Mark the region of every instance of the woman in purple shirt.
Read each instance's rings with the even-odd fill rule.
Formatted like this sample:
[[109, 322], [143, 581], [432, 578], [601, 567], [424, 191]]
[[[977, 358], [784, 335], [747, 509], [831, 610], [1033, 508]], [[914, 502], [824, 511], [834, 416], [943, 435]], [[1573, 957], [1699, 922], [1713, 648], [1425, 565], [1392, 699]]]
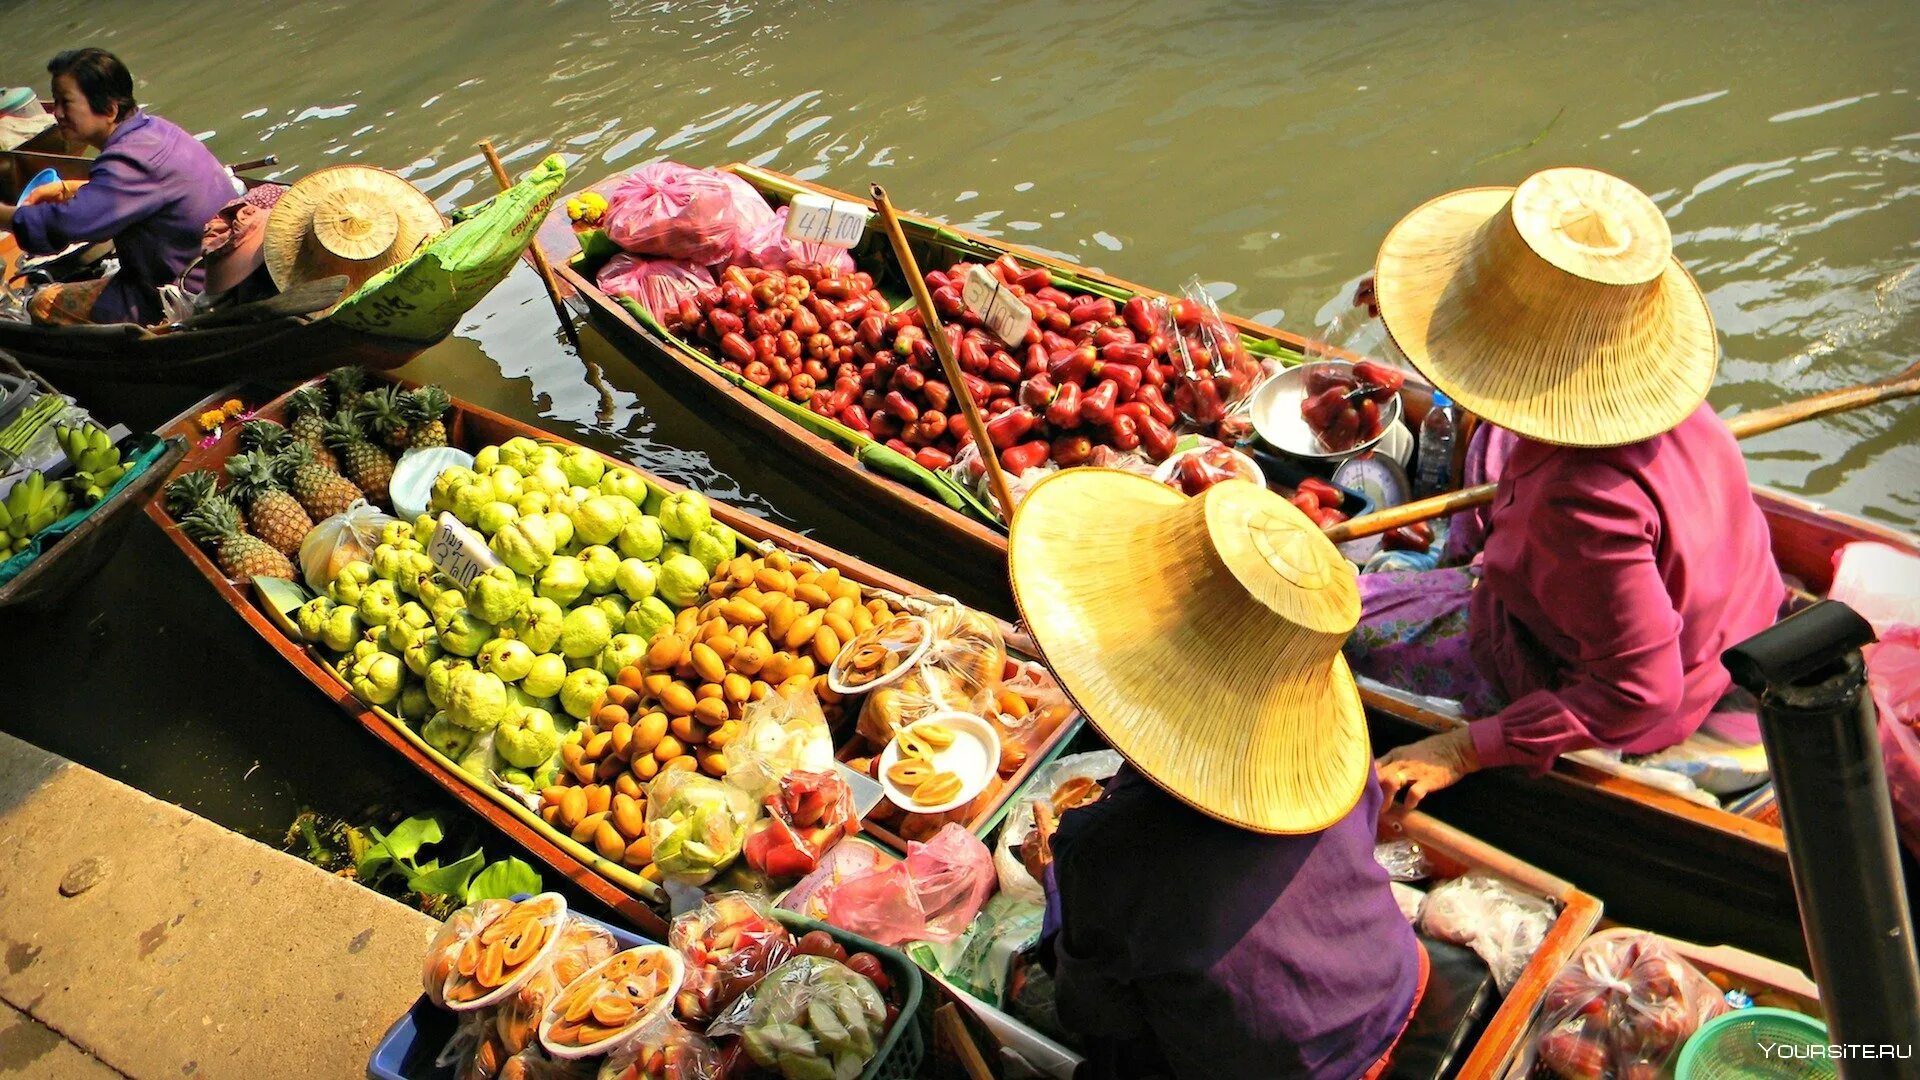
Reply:
[[[180, 127], [137, 108], [130, 72], [114, 55], [94, 47], [62, 52], [49, 63], [56, 120], [65, 135], [100, 151], [85, 182], [45, 186], [20, 207], [0, 204], [0, 227], [10, 228], [23, 250], [33, 254], [51, 253], [73, 244], [113, 240], [121, 269], [105, 281], [56, 288], [70, 295], [44, 298], [33, 306], [38, 317], [65, 322], [158, 322], [164, 317], [158, 289], [177, 280], [200, 253], [203, 227], [235, 195], [232, 181], [210, 151]], [[186, 284], [198, 292], [197, 267]]]
[[[1441, 390], [1502, 430], [1498, 494], [1483, 518], [1486, 545], [1472, 567], [1362, 578], [1367, 614], [1349, 654], [1357, 670], [1413, 691], [1462, 698], [1476, 720], [1387, 754], [1379, 768], [1390, 799], [1404, 789], [1408, 806], [1480, 768], [1512, 764], [1544, 772], [1559, 754], [1593, 747], [1646, 755], [1687, 739], [1716, 713], [1737, 709], [1720, 653], [1772, 623], [1787, 595], [1739, 448], [1705, 401], [1719, 354], [1711, 317], [1696, 284], [1672, 254], [1666, 219], [1650, 199], [1620, 179], [1589, 169], [1552, 169], [1511, 188], [1468, 189], [1430, 201], [1398, 224], [1383, 243], [1373, 284], [1381, 318], [1404, 355]], [[1728, 715], [1720, 727], [1752, 738], [1752, 724]]]

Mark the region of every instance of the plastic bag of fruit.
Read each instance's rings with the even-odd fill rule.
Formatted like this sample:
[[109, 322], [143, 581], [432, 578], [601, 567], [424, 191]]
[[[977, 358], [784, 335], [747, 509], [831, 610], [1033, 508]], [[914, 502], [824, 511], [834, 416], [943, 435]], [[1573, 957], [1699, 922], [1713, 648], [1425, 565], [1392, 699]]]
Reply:
[[1550, 984], [1543, 1000], [1541, 1013], [1530, 1035], [1521, 1067], [1566, 1080], [1653, 1080], [1699, 1026], [1728, 1008], [1720, 991], [1672, 948], [1652, 935], [1628, 933], [1600, 935], [1584, 943]]
[[774, 210], [771, 220], [745, 239], [731, 261], [739, 265], [747, 265], [772, 270], [786, 271], [793, 265], [819, 266], [829, 272], [828, 276], [842, 276], [852, 274], [857, 268], [852, 256], [845, 249], [790, 239], [784, 234], [790, 208], [782, 206]]
[[928, 648], [922, 663], [928, 667], [941, 669], [951, 676], [962, 693], [974, 701], [980, 712], [990, 709], [1000, 687], [1007, 659], [1007, 652], [997, 622], [991, 616], [946, 597], [938, 597], [924, 612], [930, 632]]
[[513, 906], [511, 901], [503, 899], [485, 899], [459, 909], [446, 919], [428, 946], [423, 967], [423, 988], [430, 1001], [437, 1006], [446, 1006], [445, 990], [464, 946], [490, 922]]
[[1090, 804], [1101, 796], [1104, 786], [1117, 772], [1123, 760], [1116, 751], [1104, 750], [1065, 756], [1035, 772], [1030, 789], [1035, 796], [1010, 809], [996, 844], [994, 859], [1001, 892], [1014, 898], [1037, 903], [1044, 903], [1044, 889], [1025, 869], [1020, 856], [1021, 845], [1036, 823], [1032, 805], [1041, 798], [1047, 799], [1056, 817], [1067, 810]]
[[1238, 333], [1228, 326], [1209, 293], [1196, 277], [1190, 282], [1181, 298], [1159, 301], [1160, 327], [1176, 374], [1171, 400], [1179, 414], [1201, 431], [1232, 443], [1247, 433], [1247, 421], [1234, 414], [1253, 391], [1261, 375], [1261, 364], [1246, 349]]
[[497, 1075], [497, 1080], [593, 1080], [596, 1072], [591, 1062], [553, 1058], [536, 1045], [516, 1053], [506, 1061]]
[[356, 501], [346, 510], [315, 524], [302, 541], [299, 550], [299, 561], [305, 583], [315, 592], [324, 593], [347, 565], [354, 562], [371, 562], [385, 526], [397, 520], [365, 501]]
[[619, 946], [612, 934], [597, 924], [569, 913], [560, 931], [560, 940], [550, 957], [516, 992], [503, 1000], [494, 1011], [496, 1031], [509, 1054], [517, 1054], [536, 1045], [540, 1020], [553, 996], [592, 967], [619, 951]]
[[738, 1034], [751, 1061], [789, 1080], [820, 1080], [827, 1077], [857, 1077], [876, 1054], [886, 1031], [888, 1007], [875, 982], [830, 957], [803, 955], [788, 961], [770, 975], [750, 997], [744, 997], [708, 1029], [713, 1036]]
[[[511, 997], [536, 974], [544, 970], [555, 953], [567, 921], [566, 901], [558, 894], [544, 893], [509, 905], [471, 931], [460, 933], [460, 942], [438, 1000], [451, 1010], [464, 1011], [490, 1008]], [[429, 973], [443, 962], [444, 954], [429, 953]]]
[[1553, 925], [1557, 913], [1552, 904], [1543, 898], [1522, 892], [1489, 875], [1474, 871], [1434, 887], [1422, 908], [1421, 929], [1432, 936], [1469, 947], [1488, 964], [1502, 993], [1510, 991]]
[[749, 866], [777, 882], [803, 877], [817, 868], [821, 856], [846, 834], [859, 828], [852, 793], [847, 783], [835, 771], [793, 771], [786, 774], [763, 800], [765, 814], [752, 826], [742, 852]]
[[647, 828], [653, 862], [666, 879], [689, 885], [701, 885], [710, 880], [738, 856], [758, 807], [749, 794], [730, 784], [683, 768], [660, 773], [648, 786], [646, 794]]
[[775, 791], [782, 777], [794, 770], [818, 772], [831, 769], [834, 758], [832, 736], [816, 693], [810, 685], [787, 689], [747, 704], [742, 711], [740, 732], [727, 747], [727, 781], [759, 801]]
[[671, 313], [678, 313], [683, 301], [697, 300], [701, 289], [715, 287], [714, 279], [704, 267], [681, 260], [638, 257], [623, 253], [612, 258], [596, 274], [596, 285], [602, 292], [612, 296], [629, 298], [640, 304], [656, 319], [664, 323]]
[[714, 895], [697, 907], [677, 917], [670, 928], [669, 943], [685, 960], [685, 974], [675, 1005], [676, 1014], [687, 1021], [708, 1021], [795, 953], [795, 941], [764, 901], [740, 891]]
[[596, 1080], [721, 1080], [721, 1052], [704, 1035], [668, 1016], [662, 1016], [642, 1028], [629, 1040], [608, 1054], [596, 1074]]
[[822, 892], [830, 923], [887, 946], [915, 940], [949, 943], [960, 936], [998, 885], [992, 855], [981, 840], [958, 823], [947, 823], [926, 844], [909, 842], [907, 859], [868, 876], [848, 881]]
[[[765, 223], [719, 174], [668, 161], [641, 166], [610, 190], [602, 224], [610, 240], [627, 252], [681, 259], [706, 266], [725, 260], [755, 228]], [[761, 214], [772, 214], [756, 194]]]
[[916, 663], [906, 675], [893, 682], [866, 693], [858, 721], [858, 732], [877, 746], [885, 746], [899, 729], [938, 712], [953, 711], [980, 713], [985, 706], [979, 695], [970, 694], [960, 678], [945, 668]]
[[1030, 755], [1041, 748], [1072, 711], [1072, 706], [1050, 672], [1039, 661], [1009, 661], [1007, 676], [998, 691], [996, 708], [989, 717], [997, 732], [1001, 746], [1000, 775], [1010, 776], [1022, 766]]
[[436, 1069], [452, 1069], [457, 1080], [494, 1080], [510, 1056], [499, 1038], [493, 1020], [492, 1010], [484, 1009], [460, 1014], [453, 1034], [439, 1052], [433, 1064]]

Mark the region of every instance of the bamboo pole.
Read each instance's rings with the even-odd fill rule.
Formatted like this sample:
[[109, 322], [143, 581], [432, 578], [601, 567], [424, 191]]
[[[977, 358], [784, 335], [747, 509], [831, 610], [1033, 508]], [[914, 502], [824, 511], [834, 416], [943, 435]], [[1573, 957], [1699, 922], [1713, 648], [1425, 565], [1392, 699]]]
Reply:
[[[1807, 398], [1736, 416], [1726, 423], [1737, 440], [1752, 437], [1815, 418], [1920, 394], [1920, 361], [1889, 378], [1823, 392]], [[1338, 544], [1490, 503], [1498, 486], [1485, 484], [1406, 503], [1337, 524], [1324, 531], [1329, 539]]]
[[1015, 509], [1009, 483], [985, 428], [985, 423], [971, 394], [933, 304], [923, 276], [911, 251], [904, 231], [883, 188], [878, 184], [871, 184], [873, 202], [925, 322], [927, 330], [949, 384], [961, 405], [977, 450], [985, 466], [990, 482], [999, 502], [1003, 519], [1010, 523]]
[[[536, 235], [530, 246], [530, 254], [535, 267], [543, 283], [566, 338], [576, 351], [580, 351], [580, 345], [572, 319], [562, 299], [550, 264]], [[499, 156], [489, 140], [483, 140], [478, 144], [481, 149], [501, 191], [511, 188], [511, 181]]]

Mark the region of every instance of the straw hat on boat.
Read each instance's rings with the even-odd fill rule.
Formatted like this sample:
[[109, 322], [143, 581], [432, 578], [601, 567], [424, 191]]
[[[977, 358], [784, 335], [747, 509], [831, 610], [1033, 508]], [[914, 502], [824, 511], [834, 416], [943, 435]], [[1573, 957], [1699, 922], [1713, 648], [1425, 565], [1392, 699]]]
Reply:
[[1146, 777], [1209, 816], [1264, 834], [1297, 834], [1321, 831], [1353, 810], [1371, 776], [1370, 748], [1360, 698], [1340, 648], [1361, 614], [1354, 572], [1309, 518], [1270, 490], [1242, 480], [1222, 482], [1193, 499], [1146, 477], [1113, 470], [1077, 468], [1058, 472], [1034, 487], [1017, 511], [1010, 538], [1010, 577], [1023, 620], [1065, 689], [1101, 734]]
[[364, 165], [338, 165], [319, 170], [298, 180], [280, 198], [269, 217], [265, 239], [265, 261], [275, 285], [283, 291], [303, 283], [338, 274], [349, 278], [348, 294], [377, 273], [410, 257], [422, 242], [441, 231], [445, 223], [430, 199], [399, 175]]
[[1536, 173], [1515, 187], [1470, 188], [1441, 196], [1420, 206], [1394, 226], [1381, 245], [1374, 276], [1380, 313], [1395, 344], [1428, 379], [1466, 409], [1531, 439], [1566, 446], [1603, 447], [1634, 443], [1670, 430], [1700, 406], [1714, 378], [1719, 353], [1713, 322], [1700, 288], [1674, 256], [1668, 221], [1650, 198], [1620, 178], [1587, 168], [1555, 168]]

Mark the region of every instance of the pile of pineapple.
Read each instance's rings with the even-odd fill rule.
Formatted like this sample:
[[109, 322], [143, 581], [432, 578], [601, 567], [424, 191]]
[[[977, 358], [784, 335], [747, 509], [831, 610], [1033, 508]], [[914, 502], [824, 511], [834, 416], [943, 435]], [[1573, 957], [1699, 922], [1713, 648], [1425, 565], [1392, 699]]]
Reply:
[[218, 475], [199, 469], [175, 478], [166, 488], [165, 507], [188, 535], [211, 550], [228, 578], [243, 585], [258, 577], [298, 578], [293, 565], [303, 541], [316, 524], [345, 511], [360, 499], [387, 507], [395, 456], [410, 448], [446, 446], [445, 415], [452, 403], [446, 391], [434, 385], [411, 391], [390, 384], [367, 390], [365, 370], [348, 366], [333, 371], [323, 384], [308, 385], [288, 395], [286, 426], [260, 418], [244, 423], [238, 437], [240, 450], [225, 463], [227, 486], [221, 490]]

